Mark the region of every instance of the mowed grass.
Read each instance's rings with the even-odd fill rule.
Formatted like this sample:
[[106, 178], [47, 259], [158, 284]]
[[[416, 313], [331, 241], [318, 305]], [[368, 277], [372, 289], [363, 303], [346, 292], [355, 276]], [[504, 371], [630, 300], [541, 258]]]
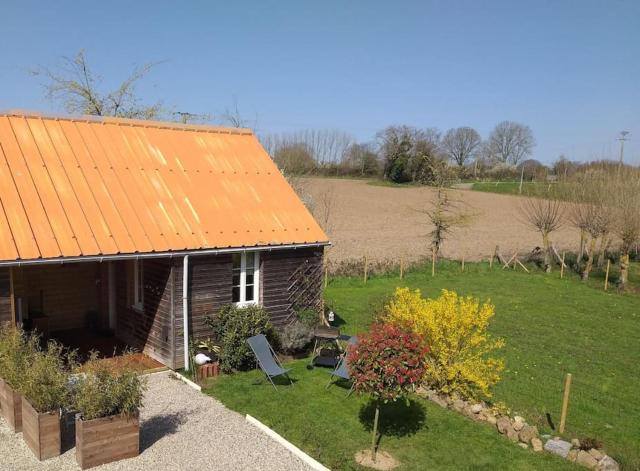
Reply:
[[[467, 264], [465, 272], [461, 273], [459, 263], [445, 262], [439, 266], [435, 277], [431, 277], [430, 268], [409, 273], [402, 281], [393, 276], [372, 279], [365, 285], [361, 279], [345, 278], [332, 280], [327, 291], [327, 300], [338, 314], [343, 330], [352, 333], [363, 331], [372, 321], [375, 313], [397, 286], [420, 288], [425, 296], [436, 297], [442, 288], [452, 289], [464, 295], [471, 295], [495, 303], [496, 313], [490, 328], [491, 334], [505, 338], [507, 346], [501, 351], [507, 364], [502, 380], [494, 389], [494, 400], [503, 402], [538, 426], [543, 433], [558, 434], [548, 424], [547, 413], [557, 428], [559, 420], [565, 374], [570, 372], [573, 376], [566, 437], [592, 437], [601, 440], [609, 453], [628, 469], [640, 469], [640, 409], [638, 401], [640, 389], [640, 297], [636, 294], [620, 294], [582, 283], [572, 274], [561, 280], [557, 272], [552, 274], [516, 272], [495, 267], [490, 271], [487, 264]], [[633, 265], [631, 281], [637, 284], [640, 273], [637, 266]]]
[[[491, 300], [496, 306], [496, 314], [491, 326], [491, 333], [505, 338], [507, 345], [502, 352], [507, 364], [501, 383], [494, 388], [494, 401], [502, 401], [539, 428], [542, 433], [557, 434], [548, 423], [547, 414], [556, 427], [559, 421], [564, 377], [567, 372], [574, 374], [566, 437], [593, 437], [601, 440], [610, 454], [629, 470], [640, 468], [640, 414], [638, 406], [640, 351], [640, 297], [610, 293], [580, 283], [572, 274], [560, 281], [558, 274], [527, 273], [488, 268], [487, 264], [468, 264], [463, 274], [458, 263], [446, 262], [439, 265], [436, 276], [432, 278], [429, 267], [411, 272], [402, 280], [392, 275], [370, 279], [366, 285], [358, 278], [331, 279], [326, 294], [327, 301], [338, 315], [336, 320], [343, 332], [354, 334], [366, 330], [384, 302], [397, 286], [420, 288], [426, 296], [437, 296], [441, 288], [454, 289], [460, 293]], [[288, 364], [294, 369], [295, 387], [281, 386], [276, 392], [268, 383], [253, 384], [262, 375], [257, 371], [221, 377], [211, 381], [207, 392], [237, 411], [255, 416], [332, 469], [359, 469], [352, 458], [355, 452], [369, 446], [371, 411], [366, 398], [353, 396], [345, 400], [346, 389], [339, 386], [323, 389], [329, 377], [324, 369], [306, 370], [306, 359]], [[449, 469], [579, 469], [563, 460], [521, 449], [508, 442], [487, 425], [474, 423], [459, 415], [414, 397], [409, 406], [401, 404], [387, 409], [383, 416], [384, 432], [380, 446], [401, 461], [401, 470]], [[640, 275], [635, 265], [632, 271], [634, 282]]]
[[[520, 181], [514, 181], [512, 182], [474, 182], [471, 190], [504, 194], [520, 194]], [[522, 189], [522, 194], [531, 196], [547, 194], [550, 184], [542, 182], [523, 182]]]
[[[373, 411], [367, 398], [355, 395], [345, 398], [349, 386], [341, 384], [325, 389], [329, 377], [326, 368], [306, 369], [308, 360], [298, 360], [285, 365], [294, 369], [291, 375], [295, 382], [293, 387], [280, 382], [277, 391], [263, 379], [263, 375], [257, 371], [219, 377], [210, 381], [205, 391], [221, 401], [228, 407], [241, 413], [254, 416], [333, 471], [366, 469], [357, 465], [354, 458], [355, 453], [370, 446]], [[571, 470], [578, 468], [559, 458], [519, 448], [495, 432], [494, 428], [486, 424], [479, 424], [422, 399], [414, 398], [407, 404], [402, 402], [382, 407], [380, 426], [383, 433], [378, 449], [391, 453], [401, 464], [398, 470]]]

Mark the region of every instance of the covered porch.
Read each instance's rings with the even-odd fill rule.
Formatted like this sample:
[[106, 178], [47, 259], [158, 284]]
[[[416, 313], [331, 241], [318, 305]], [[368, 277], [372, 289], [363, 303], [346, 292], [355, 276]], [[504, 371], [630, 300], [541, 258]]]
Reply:
[[[44, 339], [54, 339], [71, 349], [77, 350], [81, 361], [87, 360], [91, 351], [97, 351], [101, 357], [118, 364], [121, 354], [129, 349], [138, 352], [128, 360], [136, 370], [153, 370], [167, 364], [160, 349], [154, 349], [154, 330], [162, 320], [154, 318], [158, 307], [154, 294], [157, 290], [155, 282], [166, 285], [169, 278], [154, 280], [154, 269], [146, 278], [140, 262], [129, 260], [123, 260], [66, 263], [36, 264], [10, 267], [10, 294], [13, 321], [23, 324], [25, 329], [39, 332]], [[136, 304], [136, 293], [140, 302]], [[143, 302], [146, 293], [147, 303]]]

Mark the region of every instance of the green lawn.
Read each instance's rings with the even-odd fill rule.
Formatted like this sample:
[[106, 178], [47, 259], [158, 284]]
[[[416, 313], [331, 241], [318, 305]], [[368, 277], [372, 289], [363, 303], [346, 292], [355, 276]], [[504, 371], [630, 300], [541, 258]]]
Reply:
[[[555, 424], [559, 420], [564, 374], [570, 371], [574, 376], [567, 428], [568, 436], [593, 437], [602, 440], [607, 450], [627, 469], [640, 469], [640, 415], [637, 399], [640, 382], [640, 297], [608, 293], [582, 284], [573, 277], [560, 280], [557, 275], [532, 274], [494, 269], [489, 271], [487, 264], [467, 264], [467, 272], [461, 273], [458, 264], [446, 263], [439, 267], [436, 277], [432, 278], [428, 269], [410, 272], [403, 281], [391, 276], [371, 279], [365, 286], [360, 279], [341, 278], [330, 281], [326, 298], [338, 315], [338, 322], [345, 333], [356, 333], [365, 329], [387, 296], [399, 285], [422, 288], [424, 295], [435, 296], [442, 287], [493, 301], [497, 308], [491, 331], [505, 338], [508, 344], [503, 352], [507, 365], [502, 382], [495, 387], [495, 400], [504, 402], [544, 432], [553, 433], [546, 420], [547, 412]], [[321, 369], [306, 371], [304, 361], [294, 362], [296, 385], [292, 388], [282, 387], [277, 393], [269, 386], [251, 384], [260, 375], [255, 372], [222, 377], [212, 382], [209, 392], [233, 409], [255, 416], [333, 469], [354, 469], [353, 454], [368, 444], [366, 399], [356, 397], [344, 400], [345, 391], [337, 386], [325, 392], [326, 372]], [[387, 419], [391, 430], [382, 438], [381, 449], [389, 451], [401, 461], [404, 469], [569, 469], [569, 464], [553, 457], [537, 455], [509, 444], [486, 425], [472, 423], [461, 416], [416, 398], [408, 410], [401, 407], [395, 410], [396, 420]]]
[[[492, 334], [506, 338], [507, 345], [504, 351], [507, 367], [502, 380], [494, 389], [494, 400], [502, 401], [544, 431], [552, 433], [546, 419], [546, 413], [558, 424], [564, 375], [569, 371], [574, 376], [567, 428], [568, 435], [601, 439], [608, 451], [628, 469], [640, 469], [640, 411], [637, 400], [640, 383], [640, 299], [637, 295], [622, 295], [583, 285], [573, 276], [560, 280], [557, 273], [549, 275], [508, 271], [496, 268], [489, 272], [487, 264], [471, 264], [465, 273], [460, 273], [459, 265], [451, 263], [441, 267], [434, 279], [427, 270], [410, 273], [402, 282], [395, 277], [384, 277], [372, 280], [365, 286], [359, 279], [338, 279], [329, 285], [327, 298], [345, 324], [343, 329], [353, 332], [361, 330], [371, 322], [373, 313], [398, 284], [421, 289], [426, 296], [436, 296], [441, 288], [454, 289], [463, 294], [491, 300], [496, 306], [496, 315], [491, 326]], [[635, 265], [633, 281], [637, 282], [638, 271]]]
[[[514, 181], [512, 182], [475, 182], [472, 186], [472, 190], [477, 191], [489, 192], [505, 194], [520, 194], [520, 185], [519, 181]], [[536, 182], [523, 182], [522, 189], [522, 194], [529, 195], [544, 195], [548, 192], [549, 185], [548, 183]]]
[[[276, 391], [268, 383], [254, 384], [262, 375], [255, 372], [220, 377], [210, 382], [210, 388], [205, 391], [222, 401], [227, 407], [254, 416], [334, 471], [364, 469], [356, 465], [353, 457], [356, 452], [370, 446], [372, 414], [367, 399], [353, 395], [346, 400], [347, 389], [338, 384], [325, 391], [328, 378], [326, 370], [319, 368], [310, 371], [305, 368], [307, 360], [300, 360], [287, 365], [295, 369], [292, 376], [296, 382], [293, 387], [283, 385]], [[390, 452], [402, 465], [399, 470], [566, 470], [579, 469], [561, 459], [523, 450], [496, 433], [493, 428], [485, 424], [477, 424], [455, 413], [423, 400], [415, 399], [408, 406], [403, 403], [383, 410], [379, 421], [384, 432], [379, 449]]]

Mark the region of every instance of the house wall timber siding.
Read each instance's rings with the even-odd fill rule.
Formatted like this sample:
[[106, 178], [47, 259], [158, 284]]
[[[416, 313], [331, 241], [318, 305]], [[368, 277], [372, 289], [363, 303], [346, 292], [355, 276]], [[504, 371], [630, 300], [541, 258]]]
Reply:
[[29, 312], [35, 311], [42, 311], [48, 318], [49, 332], [85, 327], [86, 312], [93, 311], [99, 313], [102, 307], [100, 302], [101, 280], [99, 263], [75, 263], [73, 264], [58, 264], [18, 267], [14, 267], [14, 289], [16, 298], [21, 298], [23, 314], [26, 318]]
[[[286, 325], [293, 321], [296, 309], [312, 308], [319, 309], [322, 302], [322, 269], [323, 247], [288, 250], [260, 251], [260, 301], [270, 314], [273, 324], [278, 327]], [[189, 260], [189, 292], [188, 296], [190, 316], [189, 335], [192, 340], [203, 340], [211, 335], [203, 322], [206, 316], [213, 314], [223, 306], [231, 303], [232, 283], [232, 269], [231, 254], [214, 256], [191, 256]], [[183, 270], [182, 259], [175, 259], [173, 263], [175, 289], [174, 296], [174, 331], [175, 359], [171, 367], [180, 368], [184, 365], [182, 288]]]
[[265, 252], [261, 259], [262, 268], [261, 285], [261, 302], [269, 313], [274, 325], [279, 326], [290, 324], [295, 318], [295, 311], [308, 308], [320, 310], [322, 303], [323, 261], [323, 248]]
[[132, 289], [133, 261], [117, 261], [115, 266], [116, 304], [117, 317], [116, 324], [116, 335], [131, 346], [166, 365], [170, 366], [174, 363], [173, 346], [174, 334], [172, 324], [172, 311], [174, 286], [171, 259], [149, 259], [144, 261], [144, 308], [141, 312], [131, 307], [133, 296]]
[[10, 275], [10, 268], [0, 268], [0, 324], [7, 322], [11, 322], [13, 318], [11, 298]]

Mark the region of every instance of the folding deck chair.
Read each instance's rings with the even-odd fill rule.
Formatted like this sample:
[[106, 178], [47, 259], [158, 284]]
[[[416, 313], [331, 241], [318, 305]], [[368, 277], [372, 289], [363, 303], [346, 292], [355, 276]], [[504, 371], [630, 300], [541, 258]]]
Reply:
[[[335, 370], [330, 372], [330, 378], [328, 383], [324, 389], [328, 389], [333, 382], [334, 377], [336, 377], [347, 380], [351, 379], [349, 372], [347, 358], [347, 351], [345, 351], [336, 366]], [[347, 343], [349, 347], [357, 343], [357, 336], [353, 336], [349, 338]], [[353, 391], [354, 387], [354, 383], [352, 381], [351, 387], [346, 397], [349, 397]]]
[[273, 381], [273, 378], [279, 376], [285, 376], [289, 381], [291, 385], [294, 385], [288, 374], [293, 369], [284, 369], [281, 364], [275, 352], [264, 335], [260, 334], [249, 338], [248, 337], [247, 342], [256, 357], [259, 366], [276, 390], [277, 388]]

